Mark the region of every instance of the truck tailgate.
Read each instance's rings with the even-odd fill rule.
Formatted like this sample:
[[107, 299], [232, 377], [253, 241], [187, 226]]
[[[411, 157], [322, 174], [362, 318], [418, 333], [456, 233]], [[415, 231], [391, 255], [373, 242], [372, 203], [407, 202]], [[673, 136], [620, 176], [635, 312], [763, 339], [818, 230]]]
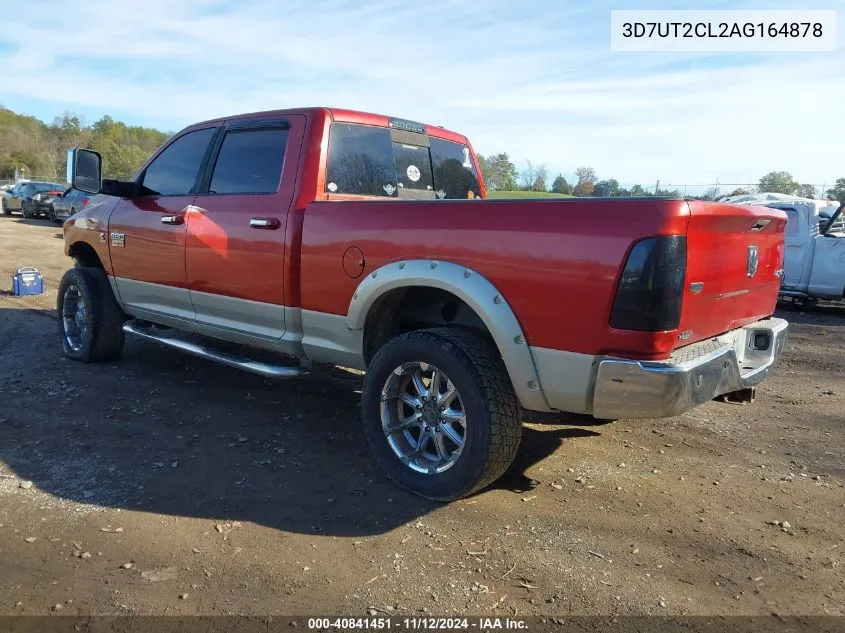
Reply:
[[688, 227], [686, 288], [681, 317], [678, 346], [682, 346], [732, 330], [772, 314], [776, 303], [782, 275], [784, 251], [784, 232], [787, 216], [783, 211], [761, 206], [750, 207], [737, 205], [690, 201], [690, 222]]

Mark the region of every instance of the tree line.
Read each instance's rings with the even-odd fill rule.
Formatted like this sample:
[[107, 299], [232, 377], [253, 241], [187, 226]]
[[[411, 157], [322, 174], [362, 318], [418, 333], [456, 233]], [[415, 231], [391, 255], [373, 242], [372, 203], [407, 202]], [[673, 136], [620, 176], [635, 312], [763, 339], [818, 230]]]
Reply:
[[89, 125], [82, 117], [69, 112], [57, 117], [48, 125], [35, 117], [19, 114], [0, 106], [0, 179], [11, 179], [21, 174], [28, 178], [44, 178], [64, 181], [66, 170], [66, 155], [68, 147], [82, 147], [96, 150], [102, 154], [104, 177], [124, 180], [131, 178], [151, 153], [157, 149], [171, 135], [155, 129], [139, 126], [130, 126], [106, 116]]
[[[67, 147], [86, 147], [100, 152], [103, 157], [103, 172], [105, 177], [125, 180], [132, 177], [151, 154], [173, 134], [141, 126], [129, 126], [106, 115], [90, 125], [79, 115], [67, 112], [47, 124], [32, 116], [22, 115], [0, 106], [0, 179], [11, 179], [22, 172], [25, 177], [64, 180]], [[576, 168], [574, 182], [570, 183], [561, 173], [551, 180], [546, 165], [528, 161], [522, 171], [517, 170], [508, 153], [477, 155], [487, 188], [494, 191], [523, 191], [546, 192], [578, 196], [616, 197], [621, 196], [680, 196], [680, 191], [635, 185], [625, 188], [614, 178], [599, 179], [591, 166]], [[756, 187], [760, 191], [816, 197], [813, 186], [799, 183], [786, 171], [774, 171], [762, 177]], [[744, 188], [724, 192], [713, 186], [698, 198], [712, 200], [725, 196], [752, 193]], [[825, 194], [845, 202], [845, 178], [840, 178]]]
[[[507, 153], [478, 155], [479, 164], [488, 189], [495, 191], [527, 191], [553, 193], [577, 196], [610, 197], [631, 196], [680, 196], [681, 192], [674, 189], [660, 189], [659, 184], [652, 188], [636, 184], [629, 188], [623, 187], [615, 178], [599, 179], [592, 167], [580, 167], [575, 170], [575, 180], [571, 183], [560, 173], [549, 183], [548, 166], [527, 161], [527, 165], [522, 171], [518, 170]], [[705, 200], [715, 200], [728, 196], [747, 195], [756, 191], [788, 194], [811, 198], [818, 197], [814, 185], [798, 183], [788, 171], [773, 171], [761, 177], [756, 187], [723, 190], [715, 186], [708, 189], [702, 194], [694, 197]], [[839, 178], [833, 187], [824, 192], [828, 197], [845, 202], [845, 178]]]

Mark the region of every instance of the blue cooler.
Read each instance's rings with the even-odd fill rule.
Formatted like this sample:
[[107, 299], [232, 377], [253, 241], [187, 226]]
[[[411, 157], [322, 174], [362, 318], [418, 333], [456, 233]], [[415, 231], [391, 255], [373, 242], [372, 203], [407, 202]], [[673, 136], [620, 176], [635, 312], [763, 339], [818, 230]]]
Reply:
[[12, 278], [12, 294], [16, 296], [37, 295], [43, 293], [44, 289], [42, 276], [36, 267], [23, 267], [18, 269]]

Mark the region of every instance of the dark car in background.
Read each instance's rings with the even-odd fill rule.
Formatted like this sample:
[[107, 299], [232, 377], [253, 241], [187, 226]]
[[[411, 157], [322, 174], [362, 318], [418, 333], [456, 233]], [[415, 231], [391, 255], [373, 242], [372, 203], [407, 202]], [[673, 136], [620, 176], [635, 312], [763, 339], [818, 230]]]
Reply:
[[29, 182], [21, 194], [21, 210], [23, 217], [28, 218], [43, 216], [48, 218], [52, 211], [52, 204], [54, 199], [62, 195], [67, 186], [56, 183], [46, 182]]
[[57, 197], [52, 200], [52, 209], [48, 217], [55, 223], [60, 223], [87, 205], [92, 195], [74, 188], [68, 188], [61, 196]]
[[49, 182], [32, 181], [23, 183], [19, 183], [3, 197], [3, 213], [10, 216], [13, 211], [20, 211], [25, 218], [43, 216], [48, 217], [52, 210], [52, 201], [66, 189], [65, 185]]

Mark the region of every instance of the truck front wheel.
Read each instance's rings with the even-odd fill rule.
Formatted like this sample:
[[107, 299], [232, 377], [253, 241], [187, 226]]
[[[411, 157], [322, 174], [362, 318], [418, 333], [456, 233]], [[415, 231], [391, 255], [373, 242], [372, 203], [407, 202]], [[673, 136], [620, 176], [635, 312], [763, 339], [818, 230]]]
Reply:
[[392, 481], [416, 494], [438, 501], [451, 501], [471, 494], [496, 480], [507, 470], [517, 453], [522, 431], [519, 405], [503, 362], [495, 347], [479, 334], [451, 328], [437, 328], [406, 333], [391, 339], [377, 352], [369, 366], [362, 391], [362, 410], [365, 435], [378, 464]]
[[123, 325], [124, 315], [114, 298], [110, 285], [104, 271], [100, 268], [88, 267], [74, 267], [66, 272], [59, 285], [57, 304], [59, 331], [65, 356], [73, 360], [88, 362], [104, 361], [117, 359], [121, 354], [124, 341]]

